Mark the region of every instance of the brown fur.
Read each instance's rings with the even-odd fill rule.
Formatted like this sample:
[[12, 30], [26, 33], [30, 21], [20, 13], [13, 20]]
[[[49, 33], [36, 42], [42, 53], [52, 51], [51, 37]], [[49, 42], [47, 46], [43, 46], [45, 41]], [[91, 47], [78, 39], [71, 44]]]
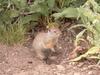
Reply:
[[[42, 32], [38, 33], [34, 40], [33, 41], [33, 45], [32, 43], [33, 49], [34, 49], [36, 53], [38, 58], [43, 60], [44, 59], [48, 57], [50, 53], [49, 50], [52, 50], [50, 51], [55, 52], [54, 46], [57, 44], [59, 36], [60, 36], [61, 32], [58, 28], [53, 28], [51, 29], [47, 32]], [[44, 54], [47, 53], [49, 54]]]

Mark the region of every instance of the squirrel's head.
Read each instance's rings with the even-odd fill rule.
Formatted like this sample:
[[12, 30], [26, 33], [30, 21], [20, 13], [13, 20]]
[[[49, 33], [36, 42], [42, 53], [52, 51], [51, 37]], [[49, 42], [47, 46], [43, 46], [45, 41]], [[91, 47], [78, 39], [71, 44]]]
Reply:
[[59, 28], [52, 28], [48, 30], [48, 34], [51, 36], [55, 37], [59, 37], [61, 34], [61, 32]]

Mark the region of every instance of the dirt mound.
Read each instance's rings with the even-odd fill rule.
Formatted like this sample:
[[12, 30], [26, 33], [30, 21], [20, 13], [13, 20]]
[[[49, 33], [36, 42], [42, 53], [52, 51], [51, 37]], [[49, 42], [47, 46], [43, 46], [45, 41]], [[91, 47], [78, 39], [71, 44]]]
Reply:
[[43, 61], [39, 60], [35, 57], [35, 53], [33, 51], [31, 47], [31, 44], [32, 40], [29, 41], [31, 42], [27, 42], [25, 46], [20, 45], [8, 46], [0, 44], [0, 75], [100, 75], [100, 67], [95, 65], [95, 63], [91, 61], [87, 61], [83, 62], [73, 63], [67, 62], [67, 57], [69, 53], [70, 52], [74, 49], [73, 42], [73, 37], [72, 37], [74, 33], [74, 31], [68, 32], [70, 31], [64, 30], [62, 28], [62, 33], [63, 33], [61, 37], [59, 38], [59, 42], [57, 46], [58, 46], [56, 50], [58, 50], [58, 53], [57, 54], [53, 54], [58, 58], [56, 60], [52, 62], [50, 61], [51, 64], [47, 64]]

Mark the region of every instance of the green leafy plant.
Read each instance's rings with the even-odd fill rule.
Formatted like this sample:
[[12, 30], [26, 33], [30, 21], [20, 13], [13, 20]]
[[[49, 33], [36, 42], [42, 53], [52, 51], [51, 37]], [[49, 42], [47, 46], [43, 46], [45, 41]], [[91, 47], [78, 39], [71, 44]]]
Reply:
[[[7, 32], [7, 33], [11, 34], [9, 33], [13, 33], [13, 30], [12, 32], [9, 30], [12, 30], [12, 26], [11, 28], [12, 25], [15, 30], [16, 25], [21, 25], [22, 29], [23, 29], [24, 26], [26, 30], [27, 31], [23, 33], [26, 34], [28, 30], [29, 30], [33, 29], [36, 25], [40, 24], [42, 25], [46, 25], [44, 26], [48, 25], [48, 20], [51, 20], [51, 22], [55, 22], [54, 21], [51, 15], [55, 13], [55, 12], [59, 12], [60, 11], [65, 10], [65, 8], [70, 6], [73, 7], [79, 5], [79, 6], [82, 5], [80, 1], [81, 0], [0, 0], [0, 27], [1, 25], [0, 30], [2, 30], [2, 26], [4, 26], [5, 30], [5, 35], [6, 33]], [[73, 12], [70, 12], [74, 10], [70, 9], [69, 8], [70, 13], [68, 14], [72, 13], [73, 15]], [[8, 35], [8, 37], [12, 37], [9, 35]], [[23, 34], [18, 33], [21, 35]], [[84, 3], [84, 1], [81, 2]], [[25, 37], [25, 35], [22, 36]], [[2, 40], [4, 40], [3, 37]], [[16, 40], [18, 39], [17, 37]], [[63, 13], [65, 13], [64, 11]], [[2, 35], [1, 33], [0, 35]], [[73, 4], [74, 3], [76, 4]], [[7, 31], [6, 30], [7, 28]]]
[[[93, 57], [98, 58], [100, 59], [100, 57], [98, 57], [100, 53], [100, 7], [95, 0], [87, 0], [87, 1], [84, 5], [77, 8], [72, 7], [64, 9], [62, 12], [56, 13], [52, 15], [56, 18], [54, 19], [58, 19], [62, 17], [71, 18], [76, 18], [76, 19], [81, 21], [81, 23], [70, 28], [83, 27], [85, 28], [76, 36], [75, 45], [77, 45], [80, 40], [83, 39], [85, 39], [81, 37], [85, 35], [83, 35], [86, 31], [87, 36], [86, 36], [88, 41], [90, 42], [92, 46], [91, 47], [85, 54], [81, 55], [80, 56], [76, 58], [71, 60], [72, 61], [77, 61], [83, 58], [84, 56], [84, 58], [88, 58], [92, 57], [93, 59]], [[96, 55], [96, 56], [93, 55], [97, 54]]]
[[[39, 21], [39, 18], [41, 18], [41, 16], [48, 16], [49, 14], [50, 12], [51, 14], [51, 9], [53, 8], [55, 1], [56, 0], [34, 0], [32, 3], [31, 1], [31, 5], [30, 3], [29, 5], [27, 1], [29, 0], [0, 0], [0, 31], [1, 31], [0, 33], [1, 41], [7, 43], [8, 45], [8, 40], [11, 44], [11, 42], [15, 43], [13, 42], [17, 43], [15, 42], [20, 42], [19, 38], [20, 39], [24, 39], [22, 38], [26, 36], [23, 34], [28, 33], [25, 31], [29, 30], [35, 26]], [[29, 27], [30, 29], [28, 29]], [[16, 38], [15, 36], [16, 34]], [[30, 27], [31, 26], [33, 27]], [[23, 28], [20, 28], [21, 27]]]

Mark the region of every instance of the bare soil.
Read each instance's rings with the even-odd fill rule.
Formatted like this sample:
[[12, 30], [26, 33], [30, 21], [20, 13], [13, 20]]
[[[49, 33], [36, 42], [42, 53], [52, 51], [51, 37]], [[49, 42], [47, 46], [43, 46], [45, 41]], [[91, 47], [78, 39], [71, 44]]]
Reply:
[[[36, 58], [34, 52], [33, 52], [31, 47], [31, 43], [26, 42], [28, 43], [24, 45], [19, 45], [9, 46], [0, 44], [0, 75], [100, 75], [100, 66], [96, 66], [96, 63], [95, 62], [90, 60], [82, 62], [68, 62], [67, 56], [69, 56], [69, 52], [71, 52], [74, 48], [72, 39], [74, 38], [74, 31], [69, 32], [71, 31], [64, 30], [62, 29], [63, 34], [61, 36], [59, 40], [58, 46], [57, 51], [58, 49], [58, 53], [54, 55], [58, 58], [53, 61], [49, 61], [50, 64], [46, 64], [45, 62], [40, 60]], [[31, 39], [30, 41], [32, 41]]]

